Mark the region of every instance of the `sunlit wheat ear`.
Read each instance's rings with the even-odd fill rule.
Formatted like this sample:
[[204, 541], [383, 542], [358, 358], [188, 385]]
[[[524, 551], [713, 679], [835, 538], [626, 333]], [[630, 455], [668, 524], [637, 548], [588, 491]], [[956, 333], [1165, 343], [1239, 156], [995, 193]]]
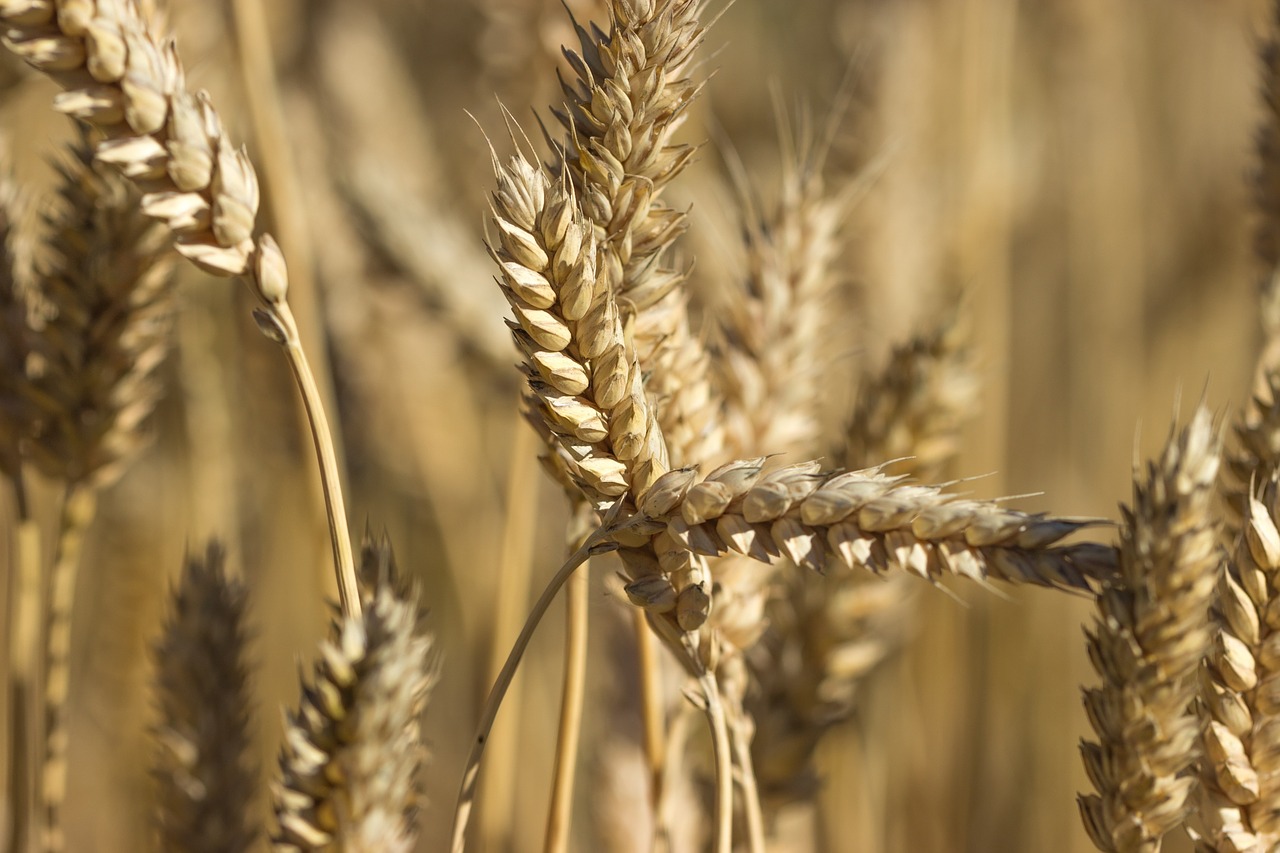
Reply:
[[553, 180], [519, 155], [504, 167], [494, 163], [499, 189], [492, 195], [495, 233], [490, 242], [491, 252], [502, 273], [499, 283], [513, 310], [512, 333], [524, 363], [531, 420], [550, 441], [552, 469], [596, 505], [626, 494], [642, 495], [667, 468], [666, 445], [644, 390], [634, 349], [624, 333], [609, 268], [603, 264], [601, 247], [573, 192], [559, 180]]
[[135, 194], [116, 173], [93, 163], [89, 147], [81, 143], [60, 166], [60, 203], [46, 217], [50, 230], [37, 287], [49, 313], [31, 341], [36, 359], [32, 396], [37, 409], [38, 429], [30, 451], [45, 472], [71, 483], [99, 486], [110, 483], [148, 435], [141, 425], [153, 409], [161, 390], [155, 373], [169, 351], [172, 308], [168, 231], [139, 212]]
[[1099, 742], [1081, 745], [1085, 767], [1098, 794], [1081, 795], [1080, 806], [1086, 830], [1100, 851], [1158, 851], [1162, 837], [1181, 823], [1191, 806], [1200, 724], [1191, 706], [1197, 691], [1197, 675], [1210, 641], [1208, 608], [1223, 565], [1212, 516], [1213, 486], [1218, 467], [1219, 441], [1208, 413], [1201, 408], [1186, 428], [1170, 439], [1161, 455], [1135, 483], [1133, 505], [1124, 509], [1119, 578], [1097, 596], [1098, 620], [1088, 634], [1089, 655], [1103, 685], [1084, 690], [1085, 706]]
[[175, 46], [156, 37], [135, 0], [87, 0], [55, 4], [41, 1], [5, 0], [0, 3], [0, 21], [6, 25], [5, 45], [67, 90], [55, 99], [56, 108], [101, 130], [106, 138], [96, 146], [96, 154], [144, 189], [143, 210], [173, 229], [179, 253], [216, 275], [248, 274], [260, 295], [269, 302], [284, 295], [283, 264], [253, 236], [259, 200], [258, 179], [246, 155], [232, 146], [207, 95], [189, 92]]
[[670, 246], [687, 227], [687, 214], [667, 206], [661, 195], [664, 187], [686, 167], [695, 149], [672, 140], [701, 86], [688, 75], [704, 33], [700, 20], [703, 9], [699, 0], [612, 0], [608, 4], [609, 32], [579, 27], [579, 52], [565, 51], [572, 73], [563, 79], [564, 108], [555, 110], [567, 133], [562, 168], [577, 189], [583, 211], [599, 232], [603, 265], [610, 271], [619, 302], [635, 310], [633, 335], [648, 394], [659, 406], [658, 417], [674, 464], [699, 463], [719, 459], [723, 442], [719, 392], [712, 386], [706, 346], [691, 327], [683, 284], [684, 275], [667, 257]]
[[1204, 728], [1201, 779], [1205, 806], [1200, 811], [1215, 850], [1270, 850], [1280, 843], [1280, 661], [1272, 650], [1280, 637], [1276, 603], [1280, 592], [1280, 530], [1276, 529], [1280, 508], [1280, 487], [1274, 467], [1245, 504], [1244, 527], [1229, 568], [1218, 588], [1212, 644], [1201, 680], [1201, 697], [1207, 718]]
[[[951, 574], [981, 580], [988, 578], [1068, 589], [1089, 590], [1092, 584], [1115, 576], [1115, 549], [1093, 544], [1057, 545], [1058, 540], [1094, 522], [1023, 513], [989, 502], [955, 498], [933, 486], [909, 484], [875, 470], [823, 472], [816, 461], [765, 472], [762, 459], [731, 462], [698, 481], [694, 470], [677, 469], [662, 478], [640, 503], [642, 518], [617, 538], [625, 547], [647, 536], [670, 543], [658, 552], [661, 567], [678, 567], [692, 556], [737, 552], [767, 563], [783, 555], [799, 566], [819, 571], [837, 563], [880, 571], [897, 569], [931, 580]], [[667, 601], [639, 599], [636, 603], [658, 608]]]
[[246, 591], [243, 584], [226, 576], [223, 550], [211, 543], [203, 556], [189, 559], [172, 597], [171, 611], [156, 649], [156, 685], [161, 718], [155, 732], [158, 748], [154, 774], [159, 792], [158, 829], [162, 849], [176, 853], [236, 853], [254, 848], [262, 831], [256, 816], [257, 773], [247, 758], [251, 746], [250, 723], [251, 695], [246, 647]]
[[435, 678], [433, 642], [423, 631], [415, 596], [405, 597], [390, 570], [393, 563], [385, 543], [367, 542], [363, 552], [364, 608], [361, 620], [342, 619], [324, 644], [310, 684], [304, 684], [300, 709], [287, 715], [285, 741], [280, 759], [281, 777], [274, 788], [274, 806], [279, 829], [272, 848], [279, 851], [338, 849], [362, 853], [406, 853], [415, 847], [420, 796], [417, 778], [425, 758], [419, 721]]

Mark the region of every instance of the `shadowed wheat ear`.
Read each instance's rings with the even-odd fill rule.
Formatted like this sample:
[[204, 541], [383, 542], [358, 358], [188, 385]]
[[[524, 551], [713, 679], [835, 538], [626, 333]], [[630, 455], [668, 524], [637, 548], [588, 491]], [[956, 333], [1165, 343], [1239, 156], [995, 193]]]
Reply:
[[174, 42], [161, 43], [135, 0], [0, 0], [0, 17], [5, 46], [66, 90], [55, 98], [55, 108], [95, 127], [104, 138], [95, 145], [95, 157], [117, 168], [143, 191], [140, 208], [149, 216], [164, 221], [173, 232], [178, 252], [206, 271], [221, 276], [243, 275], [261, 304], [254, 315], [263, 333], [283, 347], [306, 409], [320, 465], [338, 585], [344, 610], [358, 616], [360, 605], [343, 497], [338, 483], [336, 454], [316, 382], [304, 353], [294, 317], [287, 301], [288, 277], [284, 256], [270, 234], [255, 234], [260, 193], [256, 173], [244, 150], [233, 147], [207, 94], [189, 91]]
[[19, 264], [15, 252], [16, 236], [13, 229], [17, 216], [17, 188], [6, 156], [0, 150], [0, 473], [16, 482], [19, 471], [19, 443], [29, 433], [33, 419], [26, 381], [30, 343], [29, 310], [27, 289], [20, 278]]
[[417, 777], [425, 758], [419, 720], [436, 677], [432, 638], [423, 633], [415, 594], [405, 589], [397, 577], [388, 543], [366, 540], [362, 551], [361, 588], [365, 606], [359, 619], [343, 615], [322, 647], [310, 686], [305, 684], [299, 711], [289, 713], [280, 761], [281, 777], [274, 790], [275, 813], [280, 828], [272, 849], [279, 851], [345, 850], [354, 853], [407, 853], [414, 848], [420, 795]]
[[1085, 709], [1100, 742], [1081, 744], [1085, 768], [1098, 793], [1080, 796], [1080, 810], [1090, 838], [1100, 850], [1118, 853], [1153, 853], [1160, 849], [1161, 838], [1185, 819], [1196, 780], [1191, 768], [1198, 755], [1199, 721], [1190, 706], [1195, 697], [1198, 671], [1209, 645], [1208, 605], [1220, 576], [1221, 562], [1211, 511], [1214, 483], [1218, 467], [1219, 441], [1207, 410], [1199, 409], [1187, 427], [1170, 438], [1162, 454], [1135, 483], [1133, 505], [1124, 509], [1118, 578], [1098, 594], [1098, 620], [1088, 634], [1089, 655], [1103, 686], [1084, 690]]
[[262, 830], [255, 819], [257, 773], [246, 757], [251, 746], [249, 666], [247, 661], [246, 590], [242, 583], [227, 576], [221, 546], [211, 542], [204, 555], [189, 558], [172, 598], [172, 609], [155, 652], [157, 693], [161, 720], [154, 733], [158, 748], [154, 775], [159, 788], [158, 828], [162, 849], [176, 853], [239, 853], [253, 848]]
[[599, 230], [603, 263], [609, 270], [619, 301], [635, 311], [633, 335], [648, 394], [659, 406], [658, 417], [674, 464], [700, 463], [720, 457], [722, 442], [719, 395], [711, 384], [709, 361], [704, 343], [691, 329], [683, 284], [684, 274], [669, 265], [668, 248], [687, 227], [686, 215], [667, 206], [661, 197], [662, 190], [688, 163], [695, 149], [672, 141], [700, 87], [686, 75], [705, 32], [699, 21], [702, 10], [701, 0], [612, 0], [608, 4], [609, 32], [578, 26], [579, 52], [564, 51], [574, 76], [561, 80], [566, 108], [554, 111], [569, 134], [562, 147], [563, 168], [579, 191], [582, 209]]
[[1214, 851], [1272, 850], [1280, 841], [1280, 660], [1273, 651], [1277, 638], [1276, 602], [1280, 593], [1280, 530], [1276, 529], [1280, 508], [1280, 489], [1276, 469], [1272, 468], [1245, 506], [1243, 535], [1238, 542], [1233, 560], [1218, 589], [1213, 640], [1201, 681], [1201, 696], [1207, 719], [1204, 729], [1201, 781], [1206, 807], [1201, 809]]
[[1261, 75], [1260, 86], [1265, 113], [1256, 138], [1256, 171], [1254, 179], [1254, 193], [1259, 215], [1255, 237], [1255, 248], [1263, 268], [1260, 282], [1262, 323], [1267, 340], [1260, 366], [1265, 370], [1280, 369], [1280, 4], [1273, 4], [1269, 35], [1260, 52]]
[[161, 388], [154, 374], [168, 352], [171, 303], [168, 231], [139, 213], [131, 188], [115, 173], [95, 165], [84, 139], [59, 166], [61, 174], [59, 207], [45, 215], [50, 230], [44, 260], [37, 271], [37, 286], [48, 314], [30, 339], [34, 368], [26, 383], [35, 425], [26, 452], [44, 472], [65, 482], [66, 493], [49, 585], [43, 669], [45, 704], [45, 751], [42, 782], [46, 850], [62, 850], [61, 808], [65, 793], [68, 754], [66, 708], [69, 686], [72, 619], [82, 540], [94, 516], [98, 491], [113, 481], [146, 438], [140, 424], [153, 410]]

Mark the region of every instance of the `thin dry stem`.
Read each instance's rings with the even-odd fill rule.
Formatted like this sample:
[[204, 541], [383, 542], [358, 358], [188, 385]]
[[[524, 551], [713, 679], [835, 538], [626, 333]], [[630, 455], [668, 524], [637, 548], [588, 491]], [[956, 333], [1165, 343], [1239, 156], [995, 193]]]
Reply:
[[605, 540], [613, 531], [610, 527], [614, 515], [621, 505], [617, 504], [612, 512], [606, 515], [604, 525], [591, 536], [555, 573], [531, 609], [525, 623], [484, 703], [464, 770], [454, 816], [451, 853], [461, 853], [465, 850], [467, 830], [474, 804], [480, 765], [494, 720], [536, 628], [561, 588], [569, 579], [591, 556], [613, 550], [618, 546]]
[[566, 586], [566, 631], [564, 655], [564, 672], [551, 794], [543, 849], [549, 853], [566, 853], [569, 844], [574, 784], [582, 724], [583, 705], [585, 694], [589, 621], [589, 560], [570, 579]]

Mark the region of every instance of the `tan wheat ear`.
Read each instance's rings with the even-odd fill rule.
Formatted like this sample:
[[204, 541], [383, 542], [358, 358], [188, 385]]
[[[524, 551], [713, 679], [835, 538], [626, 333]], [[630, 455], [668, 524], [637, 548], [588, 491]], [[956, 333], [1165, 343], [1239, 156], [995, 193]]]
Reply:
[[274, 785], [274, 806], [279, 828], [272, 847], [277, 851], [345, 850], [354, 853], [409, 853], [415, 844], [420, 796], [417, 777], [425, 758], [419, 721], [436, 676], [433, 640], [423, 632], [415, 594], [407, 595], [396, 575], [388, 544], [367, 539], [362, 554], [365, 603], [360, 619], [343, 616], [323, 645], [310, 685], [304, 684], [300, 708], [287, 714], [285, 740], [280, 759], [281, 779]]
[[55, 108], [95, 127], [102, 135], [93, 152], [98, 159], [113, 165], [142, 190], [141, 209], [149, 216], [165, 222], [174, 234], [177, 251], [207, 272], [222, 276], [243, 276], [261, 305], [253, 314], [262, 332], [283, 348], [306, 409], [324, 489], [338, 587], [344, 609], [357, 616], [360, 608], [344, 500], [338, 478], [337, 456], [318, 388], [287, 300], [288, 274], [282, 250], [269, 234], [258, 233], [259, 179], [244, 150], [233, 147], [207, 94], [189, 90], [175, 44], [161, 41], [136, 0], [0, 0], [0, 14], [5, 46], [66, 90], [55, 98]]
[[248, 759], [251, 747], [249, 663], [247, 659], [246, 588], [226, 574], [224, 550], [216, 543], [210, 543], [204, 555], [189, 558], [172, 596], [171, 611], [155, 650], [156, 668], [155, 682], [161, 718], [154, 735], [158, 747], [154, 774], [159, 790], [158, 829], [162, 849], [176, 853], [239, 853], [254, 849], [262, 830], [256, 819], [257, 772]]
[[1099, 850], [1126, 853], [1159, 851], [1162, 836], [1182, 823], [1192, 805], [1200, 724], [1190, 705], [1196, 696], [1198, 671], [1210, 644], [1208, 608], [1223, 565], [1212, 515], [1213, 490], [1219, 462], [1219, 440], [1207, 410], [1199, 409], [1187, 427], [1169, 440], [1162, 454], [1134, 484], [1133, 506], [1125, 508], [1120, 548], [1120, 575], [1097, 596], [1098, 620], [1087, 636], [1090, 659], [1102, 679], [1101, 687], [1084, 690], [1085, 707], [1099, 742], [1081, 744], [1085, 768], [1098, 794], [1081, 795], [1080, 811], [1090, 837]]

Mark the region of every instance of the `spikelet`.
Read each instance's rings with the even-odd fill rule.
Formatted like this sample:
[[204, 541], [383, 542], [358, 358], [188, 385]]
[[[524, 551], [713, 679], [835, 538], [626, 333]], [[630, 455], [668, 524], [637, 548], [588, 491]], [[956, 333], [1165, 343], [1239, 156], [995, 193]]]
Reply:
[[226, 575], [222, 547], [212, 542], [203, 557], [189, 558], [172, 600], [172, 609], [156, 651], [156, 684], [161, 720], [154, 734], [158, 745], [155, 775], [159, 789], [158, 829], [162, 849], [176, 853], [234, 853], [253, 849], [262, 830], [254, 820], [257, 773], [246, 757], [251, 746], [249, 669], [246, 659], [245, 586]]
[[1207, 411], [1200, 409], [1186, 428], [1169, 440], [1158, 462], [1149, 464], [1145, 477], [1135, 482], [1133, 506], [1125, 509], [1120, 551], [1120, 577], [1098, 595], [1098, 621], [1088, 633], [1089, 654], [1103, 686], [1084, 690], [1085, 706], [1100, 742], [1081, 745], [1085, 768], [1098, 793], [1080, 796], [1081, 814], [1090, 837], [1100, 850], [1121, 853], [1158, 852], [1161, 838], [1185, 818], [1196, 779], [1189, 771], [1198, 754], [1199, 722], [1189, 706], [1196, 694], [1198, 669], [1209, 646], [1208, 607], [1220, 575], [1221, 559], [1211, 518], [1213, 488], [1218, 466], [1219, 443]]
[[343, 618], [323, 646], [310, 685], [304, 685], [300, 709], [288, 715], [280, 763], [282, 777], [274, 790], [275, 813], [280, 828], [272, 846], [277, 851], [330, 850], [399, 853], [412, 851], [417, 834], [415, 823], [420, 795], [416, 778], [424, 759], [419, 720], [436, 677], [431, 638], [422, 632], [415, 595], [407, 593], [396, 577], [388, 545], [366, 539], [362, 552], [361, 591], [364, 604], [362, 619]]
[[154, 408], [161, 389], [155, 373], [167, 354], [172, 303], [168, 235], [164, 228], [141, 215], [128, 185], [117, 174], [93, 163], [89, 147], [83, 143], [73, 148], [69, 160], [61, 164], [61, 206], [46, 217], [51, 230], [46, 261], [37, 276], [41, 295], [52, 313], [32, 339], [38, 372], [30, 384], [39, 424], [30, 449], [35, 462], [47, 473], [73, 484], [109, 485], [147, 437], [141, 425]]

